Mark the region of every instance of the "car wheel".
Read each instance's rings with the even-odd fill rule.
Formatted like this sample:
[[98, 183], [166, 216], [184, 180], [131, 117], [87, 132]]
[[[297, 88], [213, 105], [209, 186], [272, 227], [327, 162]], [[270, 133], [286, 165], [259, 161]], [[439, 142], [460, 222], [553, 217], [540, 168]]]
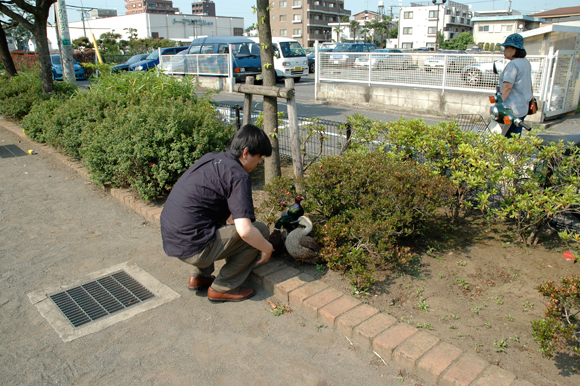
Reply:
[[464, 76], [464, 80], [468, 85], [472, 86], [476, 86], [481, 83], [482, 77], [482, 72], [476, 69], [468, 69]]
[[297, 77], [295, 78], [294, 79], [295, 84], [296, 83], [300, 82], [301, 78], [302, 77]]
[[314, 73], [315, 71], [315, 64], [314, 62], [310, 64], [309, 65], [309, 71], [310, 73]]
[[430, 72], [431, 70], [431, 68], [429, 67], [425, 67], [425, 71]]

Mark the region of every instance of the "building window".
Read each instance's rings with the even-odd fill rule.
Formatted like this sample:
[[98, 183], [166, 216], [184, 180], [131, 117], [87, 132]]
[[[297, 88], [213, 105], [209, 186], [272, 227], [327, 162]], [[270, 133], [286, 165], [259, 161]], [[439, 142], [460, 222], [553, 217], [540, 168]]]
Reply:
[[272, 19], [275, 20], [276, 18], [275, 14], [274, 16], [273, 14]]
[[328, 4], [329, 8], [334, 8], [335, 3], [334, 5], [334, 3], [330, 3]]
[[429, 48], [435, 48], [435, 43], [426, 43], [426, 47]]
[[430, 10], [429, 13], [429, 18], [437, 18], [438, 16], [438, 11], [436, 10]]
[[132, 8], [136, 8], [136, 4], [131, 5], [134, 7]]
[[436, 34], [437, 32], [437, 27], [428, 27], [428, 34]]
[[511, 32], [513, 28], [513, 25], [501, 25], [501, 31], [504, 32]]
[[299, 27], [298, 29], [294, 29], [293, 32], [293, 36], [301, 36], [301, 30]]
[[279, 2], [280, 8], [288, 7], [287, 6], [287, 1], [285, 0], [283, 0]]
[[272, 30], [272, 35], [275, 35], [276, 34], [275, 30]]
[[279, 21], [282, 22], [288, 21], [287, 20], [287, 16], [285, 15], [280, 15], [279, 17]]
[[488, 28], [491, 26], [487, 25], [482, 25], [478, 27], [479, 32], [489, 32], [490, 29]]
[[320, 6], [320, 2], [318, 1], [314, 1], [314, 5], [318, 6], [319, 4]]
[[293, 22], [301, 22], [301, 14], [294, 14], [293, 17]]
[[320, 16], [318, 15], [314, 15], [314, 20], [320, 20]]
[[411, 11], [407, 11], [409, 12], [404, 12], [404, 19], [413, 19], [413, 12]]
[[301, 0], [294, 0], [293, 2], [293, 6], [296, 7], [301, 7]]
[[405, 49], [409, 49], [413, 48], [413, 43], [411, 42], [409, 43], [402, 43], [402, 48]]
[[287, 36], [287, 30], [285, 29], [281, 29], [280, 32], [280, 36]]
[[412, 33], [412, 27], [404, 27], [403, 30], [403, 34], [406, 35], [411, 35]]

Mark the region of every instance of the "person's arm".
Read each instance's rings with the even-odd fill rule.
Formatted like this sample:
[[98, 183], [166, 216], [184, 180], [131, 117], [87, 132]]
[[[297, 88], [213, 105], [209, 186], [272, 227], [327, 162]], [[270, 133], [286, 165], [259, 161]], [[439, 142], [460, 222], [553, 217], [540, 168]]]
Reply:
[[508, 97], [511, 92], [513, 88], [513, 84], [508, 82], [503, 82], [502, 86], [501, 91], [502, 98], [504, 102], [508, 99]]
[[257, 228], [253, 226], [251, 220], [248, 218], [238, 218], [233, 220], [237, 231], [237, 232], [242, 239], [248, 244], [262, 252], [261, 255], [256, 264], [261, 264], [267, 262], [271, 256], [273, 249], [272, 244], [268, 242]]
[[234, 225], [233, 215], [230, 214], [229, 218], [225, 221], [229, 224]]

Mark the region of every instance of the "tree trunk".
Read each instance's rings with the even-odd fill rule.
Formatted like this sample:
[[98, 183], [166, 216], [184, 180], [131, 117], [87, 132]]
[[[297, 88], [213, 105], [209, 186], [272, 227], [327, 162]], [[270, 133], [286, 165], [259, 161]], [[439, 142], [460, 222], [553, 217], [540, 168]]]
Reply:
[[37, 44], [37, 51], [39, 59], [41, 80], [43, 93], [46, 94], [50, 93], [54, 90], [54, 86], [52, 74], [52, 69], [50, 57], [50, 53], [47, 36], [47, 19], [37, 18], [34, 25], [32, 32]]
[[16, 67], [15, 69], [14, 63], [10, 54], [9, 48], [5, 32], [0, 23], [0, 56], [6, 71], [9, 77], [16, 76], [17, 74]]
[[[261, 55], [263, 82], [263, 86], [276, 86], [276, 74], [273, 62], [274, 51], [273, 49], [270, 23], [269, 0], [257, 0], [257, 10], [259, 37], [261, 47], [260, 51]], [[265, 184], [269, 183], [275, 178], [281, 176], [278, 134], [278, 120], [277, 97], [270, 97], [264, 96], [263, 100], [264, 110], [264, 130], [269, 136], [272, 146], [272, 156], [265, 159], [264, 163], [265, 177]]]

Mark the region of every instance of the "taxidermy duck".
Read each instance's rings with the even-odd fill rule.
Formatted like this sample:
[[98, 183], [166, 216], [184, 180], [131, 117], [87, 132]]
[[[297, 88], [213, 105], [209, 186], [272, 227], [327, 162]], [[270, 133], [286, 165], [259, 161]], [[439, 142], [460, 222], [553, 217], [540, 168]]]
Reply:
[[284, 215], [276, 222], [274, 230], [270, 235], [268, 240], [273, 246], [275, 250], [279, 250], [283, 247], [284, 243], [283, 238], [281, 231], [282, 228], [285, 228], [288, 233], [295, 229], [297, 223], [292, 217], [288, 215]]
[[293, 220], [298, 221], [299, 218], [304, 215], [304, 210], [301, 205], [300, 203], [303, 199], [303, 196], [299, 194], [295, 198], [295, 203], [288, 208], [287, 214], [293, 218]]
[[320, 248], [314, 239], [308, 235], [312, 229], [312, 222], [307, 216], [300, 216], [298, 220], [298, 228], [288, 234], [285, 243], [286, 248], [289, 254], [299, 263], [305, 262], [310, 263], [319, 263], [320, 259], [318, 252]]

